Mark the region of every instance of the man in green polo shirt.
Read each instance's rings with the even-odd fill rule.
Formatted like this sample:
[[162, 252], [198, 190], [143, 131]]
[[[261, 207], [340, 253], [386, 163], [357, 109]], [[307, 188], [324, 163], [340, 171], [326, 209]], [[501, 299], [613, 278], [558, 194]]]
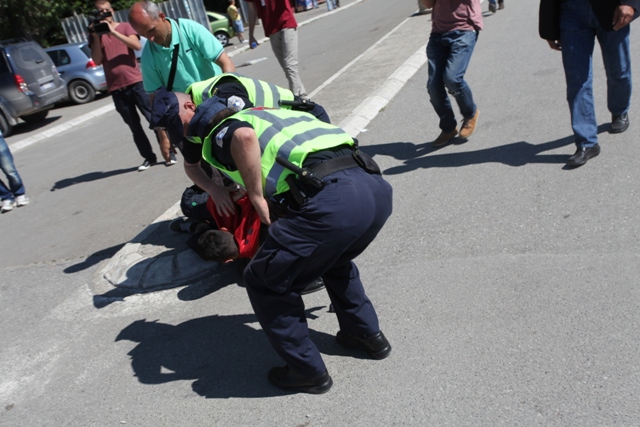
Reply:
[[[151, 43], [147, 43], [143, 50], [141, 58], [143, 83], [145, 91], [151, 94], [161, 87], [166, 87], [171, 90], [183, 92], [193, 83], [208, 79], [224, 72], [235, 72], [235, 66], [215, 36], [204, 26], [194, 21], [187, 19], [168, 19], [156, 4], [150, 1], [141, 1], [132, 5], [129, 14], [129, 22], [138, 34], [147, 38]], [[170, 147], [169, 140], [164, 132], [159, 133], [161, 147]], [[170, 80], [174, 52], [178, 52], [174, 79]], [[153, 95], [151, 95], [151, 103], [153, 106]]]

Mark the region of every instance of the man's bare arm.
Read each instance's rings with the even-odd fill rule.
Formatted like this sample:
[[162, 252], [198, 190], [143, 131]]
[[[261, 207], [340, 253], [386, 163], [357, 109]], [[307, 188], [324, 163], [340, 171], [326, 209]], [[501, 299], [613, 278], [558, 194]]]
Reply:
[[223, 72], [235, 72], [236, 70], [235, 66], [233, 62], [226, 52], [222, 52], [222, 53], [215, 62], [221, 68]]
[[243, 180], [249, 198], [256, 210], [262, 222], [266, 224], [270, 224], [270, 218], [268, 205], [263, 194], [261, 156], [261, 152], [257, 136], [254, 130], [250, 128], [239, 128], [233, 133], [230, 150], [232, 157]]

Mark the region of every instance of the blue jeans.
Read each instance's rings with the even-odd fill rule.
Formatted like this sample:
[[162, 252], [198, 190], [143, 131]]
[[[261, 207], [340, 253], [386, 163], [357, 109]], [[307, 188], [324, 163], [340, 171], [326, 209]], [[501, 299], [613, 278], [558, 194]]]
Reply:
[[5, 199], [13, 200], [18, 196], [25, 194], [25, 189], [21, 179], [15, 167], [12, 155], [6, 142], [0, 131], [0, 167], [8, 179], [9, 187], [6, 186], [2, 180], [0, 180], [0, 200], [4, 201]]
[[596, 37], [601, 48], [607, 79], [607, 106], [613, 117], [627, 113], [630, 105], [632, 87], [629, 37], [630, 29], [629, 25], [617, 31], [607, 31], [603, 30], [590, 5], [589, 0], [566, 0], [562, 2], [560, 18], [562, 56], [567, 86], [567, 98], [570, 110], [572, 127], [575, 137], [575, 142], [578, 147], [590, 148], [597, 144], [597, 122], [595, 112], [592, 83], [593, 79], [592, 57]]
[[328, 10], [330, 11], [336, 8], [337, 6], [335, 2], [335, 0], [328, 0], [326, 1]]
[[136, 109], [136, 106], [144, 116], [147, 121], [151, 119], [150, 99], [149, 95], [144, 90], [143, 83], [139, 82], [118, 90], [110, 92], [116, 109], [132, 132], [134, 141], [141, 156], [152, 163], [155, 163], [157, 159], [147, 136], [141, 123], [140, 117]]
[[428, 75], [427, 89], [430, 96], [430, 101], [440, 119], [439, 128], [446, 133], [454, 130], [457, 124], [447, 92], [455, 98], [463, 118], [470, 118], [474, 116], [476, 109], [471, 90], [463, 77], [469, 64], [478, 36], [478, 31], [457, 31], [444, 33], [431, 33], [427, 47], [428, 69]]

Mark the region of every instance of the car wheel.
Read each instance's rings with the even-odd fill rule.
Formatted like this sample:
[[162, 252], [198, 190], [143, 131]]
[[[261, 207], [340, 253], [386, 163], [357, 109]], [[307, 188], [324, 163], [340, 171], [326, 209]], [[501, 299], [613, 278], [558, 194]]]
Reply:
[[219, 31], [214, 34], [215, 36], [222, 45], [223, 47], [228, 45], [229, 43], [229, 39], [228, 35], [224, 32], [223, 31]]
[[32, 123], [39, 122], [45, 119], [49, 113], [49, 109], [41, 111], [29, 115], [25, 115], [20, 117], [21, 119], [28, 123]]
[[4, 137], [8, 137], [11, 133], [12, 131], [12, 127], [6, 119], [2, 113], [0, 113], [0, 130], [2, 134]]
[[93, 87], [88, 82], [81, 80], [75, 80], [69, 84], [68, 89], [70, 98], [74, 103], [78, 104], [82, 104], [90, 102], [95, 99], [95, 91]]

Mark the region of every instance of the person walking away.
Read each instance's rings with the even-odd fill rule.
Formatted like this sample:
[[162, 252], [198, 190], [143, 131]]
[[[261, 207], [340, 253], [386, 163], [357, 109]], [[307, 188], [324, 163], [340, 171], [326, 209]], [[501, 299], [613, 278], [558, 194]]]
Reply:
[[252, 48], [258, 44], [254, 34], [255, 27], [258, 17], [261, 21], [265, 32], [265, 36], [269, 37], [272, 49], [281, 66], [284, 71], [289, 84], [289, 88], [294, 94], [303, 98], [307, 97], [306, 91], [299, 75], [298, 66], [298, 45], [297, 24], [294, 13], [289, 2], [281, 0], [246, 0], [249, 12], [249, 38]]
[[575, 139], [576, 151], [567, 161], [567, 166], [574, 167], [583, 165], [590, 159], [599, 155], [601, 150], [598, 140], [598, 125], [594, 107], [592, 61], [595, 38], [600, 43], [607, 81], [607, 106], [611, 115], [611, 127], [609, 132], [615, 134], [625, 132], [629, 126], [628, 111], [630, 107], [632, 84], [630, 44], [630, 28], [629, 24], [640, 9], [640, 0], [603, 1], [595, 0], [542, 0], [540, 4], [539, 25], [539, 35], [547, 41], [551, 49], [561, 52], [567, 87], [566, 94], [571, 116], [571, 123]]
[[[472, 92], [464, 77], [472, 55], [479, 33], [483, 26], [481, 5], [479, 0], [425, 0], [425, 5], [432, 10], [432, 31], [427, 45], [428, 73], [427, 87], [431, 103], [439, 117], [440, 135], [431, 144], [436, 147], [444, 146], [458, 135], [465, 139], [469, 138], [474, 132], [479, 114], [479, 110], [474, 102]], [[447, 92], [454, 97], [462, 115], [462, 125], [458, 134], [457, 122]]]

